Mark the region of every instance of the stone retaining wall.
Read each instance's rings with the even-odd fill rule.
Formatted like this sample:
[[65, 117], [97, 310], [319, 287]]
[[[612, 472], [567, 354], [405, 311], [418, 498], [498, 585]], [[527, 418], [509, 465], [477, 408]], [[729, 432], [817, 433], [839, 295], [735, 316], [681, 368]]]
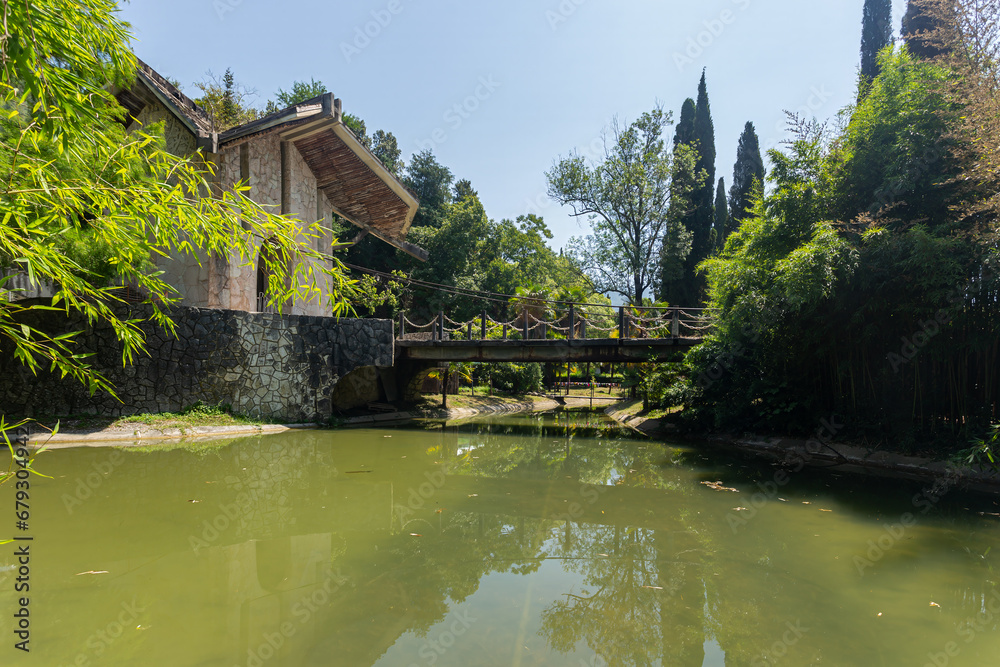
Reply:
[[83, 331], [77, 351], [94, 353], [89, 362], [114, 384], [121, 403], [103, 391], [91, 396], [81, 384], [46, 372], [34, 377], [5, 350], [0, 351], [0, 413], [25, 416], [98, 414], [111, 416], [180, 411], [198, 402], [210, 405], [227, 405], [239, 413], [293, 422], [324, 420], [332, 414], [331, 395], [339, 380], [357, 368], [393, 366], [392, 322], [384, 320], [355, 320], [251, 313], [181, 307], [174, 312], [176, 336], [148, 324], [143, 325], [148, 355], [136, 358], [133, 365], [122, 368], [121, 346], [109, 326], [89, 327], [82, 318], [49, 313], [29, 324], [49, 332]]

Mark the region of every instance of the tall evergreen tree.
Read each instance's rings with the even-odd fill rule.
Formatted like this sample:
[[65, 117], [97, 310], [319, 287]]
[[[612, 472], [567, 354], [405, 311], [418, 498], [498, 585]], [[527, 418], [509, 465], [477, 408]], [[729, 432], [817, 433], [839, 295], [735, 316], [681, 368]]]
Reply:
[[911, 54], [919, 58], [930, 59], [939, 56], [943, 51], [934, 41], [934, 36], [939, 27], [937, 19], [930, 12], [927, 0], [909, 0], [906, 12], [902, 22], [902, 35]]
[[447, 207], [453, 200], [452, 186], [454, 177], [450, 169], [440, 164], [429, 149], [413, 155], [402, 182], [419, 198], [420, 207], [412, 223], [413, 227], [429, 226], [437, 228], [441, 226], [447, 213]]
[[703, 301], [705, 282], [703, 277], [696, 275], [696, 266], [710, 255], [712, 249], [711, 232], [715, 217], [714, 208], [714, 201], [716, 177], [716, 149], [714, 127], [707, 90], [706, 75], [703, 71], [698, 90], [694, 128], [699, 158], [696, 165], [697, 173], [704, 175], [704, 183], [693, 195], [694, 213], [691, 230], [692, 234], [692, 249], [688, 259], [686, 270], [686, 278], [689, 284], [686, 304], [695, 305]]
[[718, 184], [715, 202], [715, 210], [714, 235], [718, 248], [722, 249], [727, 233], [727, 229], [729, 225], [729, 215], [727, 199], [724, 178], [720, 178]]
[[676, 262], [676, 258], [662, 256], [661, 261], [660, 298], [673, 304], [695, 306], [704, 300], [705, 280], [696, 274], [696, 266], [709, 256], [713, 248], [712, 231], [715, 220], [714, 204], [716, 147], [714, 129], [707, 89], [706, 75], [703, 71], [698, 90], [697, 102], [687, 99], [682, 107], [681, 118], [675, 133], [675, 152], [680, 145], [692, 146], [698, 154], [694, 174], [688, 175], [699, 183], [690, 196], [689, 201], [677, 198], [684, 210], [674, 209], [691, 239], [691, 248], [681, 268], [670, 265]]
[[696, 104], [693, 99], [689, 98], [683, 103], [679, 121], [676, 127], [673, 145], [675, 150], [680, 144], [691, 144], [695, 139], [695, 128]]
[[[738, 144], [737, 158], [734, 168], [734, 182], [729, 194], [730, 219], [726, 231], [725, 237], [737, 230], [745, 219], [749, 217], [748, 209], [752, 206], [755, 189], [763, 187], [766, 174], [760, 150], [759, 140], [752, 122], [747, 122]], [[726, 241], [722, 238], [721, 245]]]
[[864, 88], [880, 74], [878, 62], [878, 55], [881, 50], [892, 43], [892, 5], [891, 0], [866, 0], [864, 6], [861, 51], [861, 72]]
[[[697, 184], [693, 178], [694, 174], [679, 173], [674, 175], [676, 184], [681, 186], [686, 195], [673, 197], [671, 204], [671, 214], [675, 220], [678, 220], [689, 235], [695, 227], [695, 216], [696, 208], [693, 201], [697, 194]], [[682, 106], [680, 119], [676, 128], [674, 139], [674, 148], [675, 166], [684, 163], [677, 159], [680, 146], [690, 147], [696, 150], [698, 145], [695, 124], [697, 109], [694, 99], [687, 98]]]
[[684, 101], [673, 139], [674, 172], [669, 213], [671, 223], [663, 243], [663, 250], [661, 254], [657, 295], [658, 300], [678, 304], [684, 297], [684, 280], [687, 256], [690, 252], [690, 230], [693, 226], [694, 210], [692, 199], [698, 184], [695, 170], [682, 168], [689, 163], [680, 157], [686, 151], [696, 150], [695, 131], [696, 102], [691, 97]]

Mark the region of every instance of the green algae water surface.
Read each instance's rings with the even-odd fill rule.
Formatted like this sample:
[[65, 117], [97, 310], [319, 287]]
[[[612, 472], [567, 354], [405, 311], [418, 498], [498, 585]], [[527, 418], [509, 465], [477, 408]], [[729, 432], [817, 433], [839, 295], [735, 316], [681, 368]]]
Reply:
[[[994, 570], [1000, 563], [999, 507], [992, 499], [965, 495], [947, 478], [935, 488], [792, 471], [704, 454], [695, 449], [631, 439], [594, 416], [555, 413], [477, 421], [459, 426], [428, 424], [383, 429], [293, 433], [191, 447], [138, 449], [84, 448], [42, 453], [35, 466], [51, 478], [31, 477], [29, 530], [17, 531], [14, 483], [0, 487], [0, 534], [33, 538], [0, 547], [0, 664], [57, 666], [246, 667], [599, 666], [1000, 666], [1000, 595]], [[15, 648], [22, 607], [30, 613], [28, 653]], [[16, 552], [30, 543], [28, 590], [17, 591], [21, 565]]]

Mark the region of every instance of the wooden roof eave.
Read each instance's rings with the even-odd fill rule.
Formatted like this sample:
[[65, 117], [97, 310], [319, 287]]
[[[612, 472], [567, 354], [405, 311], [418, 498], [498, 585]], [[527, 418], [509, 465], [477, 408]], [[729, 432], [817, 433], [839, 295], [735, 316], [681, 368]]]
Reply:
[[419, 201], [384, 165], [376, 156], [362, 144], [341, 120], [332, 128], [335, 135], [343, 141], [378, 177], [384, 183], [405, 203], [408, 208], [407, 216], [401, 231], [401, 235], [407, 235], [419, 206]]
[[421, 261], [427, 261], [429, 256], [427, 251], [400, 238], [408, 233], [419, 206], [419, 201], [382, 163], [373, 153], [358, 140], [350, 129], [343, 123], [341, 110], [338, 103], [335, 115], [322, 117], [313, 122], [292, 128], [281, 134], [282, 139], [293, 143], [326, 132], [332, 132], [358, 158], [369, 168], [372, 172], [407, 208], [406, 216], [398, 236], [389, 234], [348, 214], [333, 205], [334, 211], [337, 215], [346, 219], [359, 228]]
[[333, 206], [335, 214], [350, 221], [364, 232], [378, 238], [384, 242], [395, 247], [420, 261], [426, 262], [429, 258], [428, 251], [404, 240], [390, 236], [381, 232], [372, 226], [359, 222], [351, 216], [345, 214]]

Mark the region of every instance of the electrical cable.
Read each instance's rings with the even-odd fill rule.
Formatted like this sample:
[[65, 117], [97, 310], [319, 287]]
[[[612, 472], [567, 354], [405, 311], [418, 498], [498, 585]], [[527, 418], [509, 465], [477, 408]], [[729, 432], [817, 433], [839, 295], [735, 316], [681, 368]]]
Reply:
[[[617, 308], [609, 304], [597, 304], [561, 301], [528, 296], [522, 296], [482, 291], [446, 285], [424, 281], [408, 277], [403, 277], [355, 265], [344, 263], [344, 266], [353, 271], [357, 271], [384, 278], [454, 295], [470, 297], [495, 303], [507, 304], [511, 299], [540, 303], [568, 306], [580, 306], [598, 308]], [[645, 307], [641, 309], [650, 310], [674, 310], [674, 307]]]

